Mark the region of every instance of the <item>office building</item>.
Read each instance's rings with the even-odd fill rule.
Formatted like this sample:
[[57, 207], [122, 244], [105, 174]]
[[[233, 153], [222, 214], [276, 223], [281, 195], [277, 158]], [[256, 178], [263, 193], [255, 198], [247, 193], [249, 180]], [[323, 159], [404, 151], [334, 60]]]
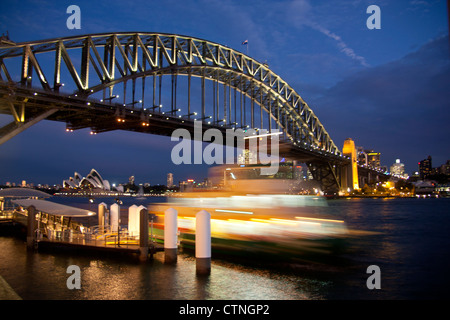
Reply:
[[419, 169], [419, 173], [420, 179], [425, 179], [431, 174], [432, 170], [432, 157], [430, 156], [428, 156], [428, 158], [423, 160], [418, 163]]
[[367, 152], [367, 164], [372, 167], [376, 168], [380, 168], [381, 164], [380, 163], [380, 154], [379, 152], [375, 152], [372, 150], [369, 151], [371, 152]]
[[405, 171], [405, 166], [404, 164], [400, 162], [400, 159], [396, 159], [396, 161], [390, 168], [390, 172], [392, 175], [403, 176]]
[[167, 187], [169, 188], [173, 187], [173, 175], [172, 173], [168, 173], [167, 176]]

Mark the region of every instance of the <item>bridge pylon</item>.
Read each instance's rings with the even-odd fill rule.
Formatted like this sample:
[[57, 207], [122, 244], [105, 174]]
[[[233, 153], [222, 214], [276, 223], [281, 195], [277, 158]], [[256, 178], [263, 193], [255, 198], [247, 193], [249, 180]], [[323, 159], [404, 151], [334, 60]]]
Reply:
[[355, 144], [354, 142], [350, 137], [344, 141], [343, 149], [342, 154], [350, 158], [350, 163], [342, 167], [341, 174], [341, 180], [342, 182], [341, 187], [341, 191], [346, 192], [350, 189], [351, 190], [355, 190], [359, 189], [358, 169]]

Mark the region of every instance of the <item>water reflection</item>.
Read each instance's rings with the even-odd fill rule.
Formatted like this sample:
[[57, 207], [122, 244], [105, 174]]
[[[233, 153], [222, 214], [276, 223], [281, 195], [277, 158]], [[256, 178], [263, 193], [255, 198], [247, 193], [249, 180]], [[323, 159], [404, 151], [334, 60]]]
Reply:
[[[354, 239], [343, 260], [323, 264], [298, 261], [288, 265], [277, 261], [272, 261], [273, 267], [263, 262], [248, 264], [218, 259], [214, 254], [210, 277], [196, 277], [194, 256], [187, 252], [181, 252], [177, 265], [165, 265], [163, 253], [157, 254], [154, 260], [146, 263], [117, 258], [81, 255], [73, 252], [39, 253], [27, 252], [24, 239], [0, 236], [0, 274], [23, 299], [112, 299], [135, 300], [139, 299], [166, 300], [241, 299], [245, 300], [358, 299], [370, 299], [449, 298], [448, 290], [450, 258], [448, 254], [450, 243], [447, 230], [450, 217], [447, 213], [449, 203], [448, 199], [422, 200], [408, 199], [387, 201], [366, 199], [362, 200], [329, 201], [329, 207], [322, 208], [328, 213], [346, 221], [352, 229], [377, 231], [372, 236]], [[382, 274], [382, 290], [372, 291], [366, 288], [366, 267], [373, 264], [380, 266]], [[78, 265], [81, 269], [81, 290], [69, 290], [65, 284], [69, 276], [66, 272], [68, 265]]]

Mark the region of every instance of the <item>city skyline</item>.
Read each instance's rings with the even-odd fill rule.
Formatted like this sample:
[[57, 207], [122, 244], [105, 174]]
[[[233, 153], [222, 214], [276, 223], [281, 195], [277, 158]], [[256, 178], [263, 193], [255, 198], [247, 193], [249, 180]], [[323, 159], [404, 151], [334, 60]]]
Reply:
[[[444, 164], [448, 159], [449, 114], [446, 108], [449, 98], [450, 73], [447, 8], [445, 1], [424, 2], [414, 1], [386, 2], [346, 1], [335, 4], [298, 0], [274, 2], [201, 1], [173, 2], [133, 2], [142, 9], [137, 13], [129, 9], [130, 5], [115, 0], [107, 4], [76, 1], [81, 10], [81, 30], [68, 30], [66, 24], [68, 3], [58, 3], [26, 1], [20, 5], [12, 1], [5, 1], [0, 4], [0, 32], [8, 32], [12, 41], [19, 42], [94, 33], [118, 31], [151, 31], [190, 35], [227, 45], [267, 64], [296, 90], [314, 111], [341, 151], [345, 139], [351, 137], [357, 145], [381, 153], [381, 164], [389, 168], [399, 157], [405, 165], [405, 171], [411, 174], [418, 170], [418, 162], [431, 155], [435, 165]], [[72, 174], [74, 169], [84, 173], [95, 167], [110, 179], [111, 183], [122, 183], [134, 174], [139, 182], [165, 183], [169, 171], [181, 181], [191, 178], [201, 180], [206, 177], [207, 165], [173, 165], [169, 155], [174, 144], [168, 137], [116, 131], [90, 136], [88, 129], [66, 133], [64, 123], [43, 121], [0, 146], [0, 182], [25, 180], [35, 183], [61, 183], [62, 179]], [[371, 4], [378, 4], [381, 10], [381, 30], [369, 30], [366, 26], [367, 15], [366, 8]], [[1, 115], [0, 127], [11, 121], [12, 117]]]

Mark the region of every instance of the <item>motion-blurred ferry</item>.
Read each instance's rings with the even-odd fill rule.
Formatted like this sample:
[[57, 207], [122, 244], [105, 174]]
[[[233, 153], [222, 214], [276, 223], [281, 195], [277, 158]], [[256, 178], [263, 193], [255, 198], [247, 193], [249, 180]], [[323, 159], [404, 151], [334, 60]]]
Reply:
[[317, 194], [301, 194], [303, 184], [296, 178], [291, 166], [280, 166], [279, 172], [273, 176], [259, 176], [260, 167], [254, 166], [225, 166], [212, 168], [210, 179], [222, 179], [224, 187], [222, 190], [207, 190], [199, 192], [182, 192], [179, 196], [169, 197], [166, 203], [154, 204], [149, 210], [159, 216], [155, 227], [163, 229], [164, 212], [169, 208], [175, 208], [178, 213], [178, 226], [180, 230], [181, 246], [194, 248], [195, 230], [195, 214], [201, 210], [207, 210], [211, 215], [211, 228], [213, 252], [230, 253], [238, 253], [245, 256], [251, 253], [269, 253], [296, 256], [304, 254], [330, 253], [339, 248], [341, 243], [348, 235], [347, 227], [344, 221], [338, 218], [329, 216], [326, 212], [327, 208], [327, 201], [324, 197]]

